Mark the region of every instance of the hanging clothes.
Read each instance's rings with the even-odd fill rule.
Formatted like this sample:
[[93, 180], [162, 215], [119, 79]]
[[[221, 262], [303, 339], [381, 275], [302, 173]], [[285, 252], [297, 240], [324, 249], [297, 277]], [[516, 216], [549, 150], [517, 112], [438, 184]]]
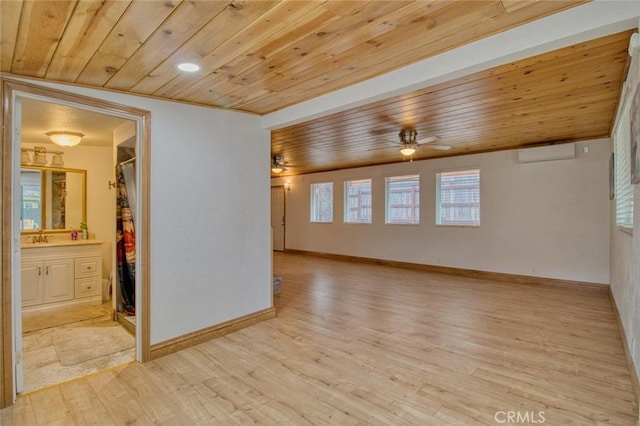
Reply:
[[[117, 253], [118, 275], [123, 308], [129, 314], [135, 315], [135, 260], [136, 262], [134, 216], [132, 212], [130, 201], [135, 199], [135, 168], [134, 163], [121, 163], [116, 167], [117, 187], [117, 207], [116, 212], [117, 230], [116, 243]], [[127, 191], [131, 188], [132, 194]]]

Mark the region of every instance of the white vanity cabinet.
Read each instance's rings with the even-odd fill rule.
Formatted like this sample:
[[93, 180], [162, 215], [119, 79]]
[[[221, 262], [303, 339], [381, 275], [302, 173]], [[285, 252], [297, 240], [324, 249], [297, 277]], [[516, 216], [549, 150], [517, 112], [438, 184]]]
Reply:
[[23, 307], [46, 303], [69, 300], [74, 299], [73, 260], [69, 259], [62, 259], [58, 260], [38, 261], [22, 262], [22, 287]]
[[80, 240], [57, 243], [23, 245], [21, 252], [21, 286], [23, 312], [48, 310], [75, 305], [101, 304], [102, 298], [102, 253], [101, 242], [96, 240]]

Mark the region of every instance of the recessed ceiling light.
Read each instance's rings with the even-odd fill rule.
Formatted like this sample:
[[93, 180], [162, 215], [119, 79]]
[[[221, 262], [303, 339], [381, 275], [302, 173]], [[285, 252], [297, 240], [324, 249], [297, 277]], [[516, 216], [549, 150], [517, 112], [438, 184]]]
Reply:
[[195, 72], [199, 70], [200, 66], [194, 63], [181, 63], [177, 66], [181, 71], [190, 72]]

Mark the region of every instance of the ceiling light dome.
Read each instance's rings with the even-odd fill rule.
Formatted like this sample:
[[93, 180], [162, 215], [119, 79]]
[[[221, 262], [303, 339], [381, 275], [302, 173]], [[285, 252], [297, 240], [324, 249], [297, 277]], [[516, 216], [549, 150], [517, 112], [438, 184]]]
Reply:
[[185, 62], [177, 65], [178, 69], [182, 71], [189, 72], [195, 72], [199, 70], [200, 70], [200, 66], [194, 63]]
[[53, 131], [45, 134], [50, 138], [50, 140], [54, 143], [60, 146], [70, 147], [75, 146], [79, 144], [84, 135], [84, 134], [76, 132], [58, 131]]
[[405, 143], [407, 144], [403, 144], [403, 146], [400, 151], [403, 156], [409, 156], [413, 155], [416, 151], [416, 149], [414, 145], [409, 143]]

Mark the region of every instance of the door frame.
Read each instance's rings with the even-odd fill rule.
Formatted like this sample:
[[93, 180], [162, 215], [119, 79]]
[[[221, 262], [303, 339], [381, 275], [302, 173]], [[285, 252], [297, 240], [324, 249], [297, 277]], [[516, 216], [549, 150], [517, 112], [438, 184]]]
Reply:
[[144, 362], [150, 359], [150, 213], [150, 112], [136, 108], [44, 87], [33, 84], [1, 77], [0, 94], [2, 98], [2, 117], [3, 133], [1, 153], [1, 182], [2, 202], [0, 210], [1, 220], [1, 236], [0, 241], [2, 254], [0, 302], [0, 408], [12, 405], [15, 400], [14, 366], [16, 354], [14, 350], [14, 312], [12, 288], [13, 283], [12, 268], [15, 261], [13, 254], [14, 236], [16, 225], [13, 221], [13, 178], [15, 165], [16, 151], [14, 137], [13, 108], [16, 97], [21, 95], [69, 105], [130, 119], [136, 121], [137, 131], [137, 164], [139, 168], [140, 186], [140, 201], [138, 234], [137, 238], [139, 281], [137, 307], [139, 314], [137, 345], [137, 360]]
[[[276, 188], [282, 188], [283, 196], [283, 204], [284, 220], [283, 229], [284, 227], [283, 234], [283, 248], [282, 252], [286, 252], [286, 222], [287, 200], [286, 194], [287, 192], [286, 185], [274, 185], [270, 187], [271, 189]], [[273, 247], [272, 250], [273, 252]]]

